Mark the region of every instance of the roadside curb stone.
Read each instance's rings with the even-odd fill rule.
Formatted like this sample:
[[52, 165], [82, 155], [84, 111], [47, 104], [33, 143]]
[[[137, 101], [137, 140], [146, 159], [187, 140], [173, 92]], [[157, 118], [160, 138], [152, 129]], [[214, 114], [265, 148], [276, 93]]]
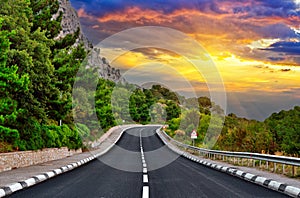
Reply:
[[[15, 192], [32, 186], [56, 176], [72, 170], [83, 165], [88, 163], [105, 154], [106, 153], [118, 142], [122, 135], [125, 130], [132, 128], [138, 127], [141, 125], [131, 125], [133, 126], [128, 126], [123, 128], [118, 136], [111, 145], [104, 150], [99, 152], [100, 153], [93, 154], [91, 151], [91, 156], [83, 159], [76, 162], [70, 163], [66, 165], [56, 169], [52, 170], [36, 175], [24, 180], [0, 187], [0, 197], [4, 197], [9, 195]], [[105, 138], [108, 139], [108, 136]]]
[[238, 177], [242, 179], [262, 186], [282, 193], [288, 195], [292, 197], [300, 198], [300, 188], [299, 188], [282, 183], [274, 180], [263, 177], [239, 170], [233, 167], [230, 167], [219, 165], [216, 163], [211, 163], [204, 160], [201, 160], [195, 156], [191, 154], [178, 149], [172, 145], [169, 144], [161, 135], [157, 129], [157, 133], [160, 138], [166, 146], [174, 152], [186, 158], [206, 166], [219, 171]]

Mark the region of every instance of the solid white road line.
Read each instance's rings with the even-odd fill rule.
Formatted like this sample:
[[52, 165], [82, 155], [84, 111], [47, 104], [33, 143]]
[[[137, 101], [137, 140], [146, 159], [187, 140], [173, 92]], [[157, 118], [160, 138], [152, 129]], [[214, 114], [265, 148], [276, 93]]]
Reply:
[[142, 198], [149, 198], [149, 186], [143, 186], [143, 189]]

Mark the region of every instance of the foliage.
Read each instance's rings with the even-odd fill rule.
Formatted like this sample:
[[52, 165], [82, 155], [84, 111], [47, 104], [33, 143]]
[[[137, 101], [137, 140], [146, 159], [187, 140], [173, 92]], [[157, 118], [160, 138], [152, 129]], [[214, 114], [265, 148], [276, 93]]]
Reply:
[[[205, 139], [214, 140], [218, 139], [214, 148], [224, 150], [274, 153], [279, 150], [289, 155], [300, 156], [300, 107], [295, 107], [294, 109], [273, 114], [263, 122], [238, 117], [233, 114], [227, 115], [222, 129], [222, 119], [212, 113], [224, 114], [222, 108], [213, 102], [207, 97], [191, 98], [187, 99], [160, 85], [154, 85], [149, 89], [138, 88], [133, 85], [117, 85], [113, 82], [87, 75], [77, 76], [82, 86], [92, 90], [91, 85], [98, 81], [96, 93], [81, 88], [75, 89], [79, 96], [74, 103], [74, 109], [72, 107], [72, 94], [74, 81], [81, 64], [85, 59], [87, 52], [81, 45], [73, 45], [80, 34], [79, 28], [74, 34], [70, 34], [61, 39], [57, 39], [61, 28], [62, 13], [58, 13], [59, 5], [57, 0], [50, 1], [46, 0], [2, 0], [0, 6], [0, 151], [27, 150], [33, 150], [48, 147], [57, 147], [66, 146], [70, 148], [78, 148], [82, 146], [82, 138], [87, 141], [97, 138], [98, 124], [104, 131], [117, 124], [135, 122], [145, 124], [150, 122], [165, 123], [169, 125], [168, 131], [170, 135], [178, 137], [182, 141], [190, 143], [190, 132], [195, 129], [198, 133], [198, 139], [194, 142], [198, 146], [205, 146]], [[83, 124], [74, 124], [74, 120], [84, 120]], [[99, 117], [99, 123], [93, 123], [93, 117]], [[222, 130], [220, 136], [214, 132]], [[75, 117], [71, 116], [73, 111], [75, 112]]]
[[293, 155], [299, 156], [300, 152], [300, 106], [295, 106], [294, 109], [287, 111], [281, 111], [278, 113], [273, 113], [270, 117], [265, 120], [265, 123], [270, 131], [270, 132], [272, 139], [272, 148], [274, 151], [279, 150], [283, 151], [288, 154]]
[[[282, 111], [278, 113], [274, 113], [263, 122], [238, 117], [232, 113], [225, 117], [225, 121], [222, 126], [221, 121], [218, 116], [212, 117], [211, 111], [215, 111], [222, 115], [223, 110], [218, 106], [211, 102], [205, 97], [201, 97], [199, 98], [191, 98], [185, 99], [185, 105], [181, 114], [178, 118], [173, 118], [168, 121], [169, 127], [167, 131], [169, 134], [178, 140], [186, 142], [190, 144], [192, 143], [190, 136], [191, 131], [197, 127], [198, 137], [195, 141], [195, 145], [203, 147], [205, 138], [217, 141], [213, 148], [221, 150], [254, 152], [261, 153], [261, 152], [273, 154], [278, 151], [284, 152], [285, 154], [290, 155], [299, 156], [300, 146], [300, 107], [296, 106], [293, 110], [286, 111]], [[185, 137], [177, 135], [178, 131], [185, 131]], [[217, 131], [221, 129], [221, 135], [214, 134], [214, 131]], [[199, 111], [195, 109], [198, 104], [199, 106]], [[210, 128], [209, 134], [208, 132], [208, 128]]]
[[99, 79], [97, 90], [95, 96], [95, 101], [96, 113], [98, 117], [100, 124], [101, 128], [105, 131], [112, 127], [116, 125], [116, 122], [114, 116], [112, 112], [111, 97], [112, 92], [115, 85], [113, 82], [103, 79]]
[[[81, 62], [85, 58], [86, 53], [81, 46], [73, 47], [74, 39], [78, 38], [78, 31], [74, 34], [67, 36], [64, 41], [69, 41], [64, 45], [58, 45], [62, 41], [53, 39], [58, 35], [60, 29], [61, 14], [60, 12], [55, 20], [51, 17], [57, 13], [59, 7], [58, 1], [14, 0], [16, 1], [3, 0], [0, 5], [0, 67], [1, 101], [0, 114], [0, 141], [5, 145], [13, 145], [14, 150], [33, 150], [48, 147], [54, 147], [67, 146], [70, 148], [77, 148], [81, 146], [81, 141], [78, 137], [78, 132], [73, 126], [73, 121], [70, 115], [72, 106], [71, 93], [75, 75]], [[67, 125], [58, 126], [60, 120]]]
[[[28, 76], [26, 75], [21, 76], [17, 74], [17, 66], [10, 66], [12, 67], [7, 66], [7, 62], [8, 56], [7, 56], [10, 44], [8, 38], [13, 32], [9, 33], [8, 31], [0, 31], [0, 92], [0, 141], [12, 144], [12, 145], [17, 146], [17, 142], [19, 141], [20, 137], [19, 130], [15, 127], [17, 120], [18, 116], [23, 113], [24, 109], [22, 109], [18, 102], [14, 97], [14, 96], [22, 94], [28, 91], [28, 87], [29, 81]], [[0, 19], [0, 27], [1, 29], [1, 24], [3, 20]]]

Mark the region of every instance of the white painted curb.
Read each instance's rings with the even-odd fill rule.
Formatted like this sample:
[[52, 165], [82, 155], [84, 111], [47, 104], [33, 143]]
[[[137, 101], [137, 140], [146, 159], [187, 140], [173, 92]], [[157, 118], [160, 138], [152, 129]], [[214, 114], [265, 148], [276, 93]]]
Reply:
[[143, 125], [136, 125], [134, 126], [129, 126], [123, 129], [118, 137], [115, 142], [106, 149], [103, 151], [95, 155], [93, 155], [77, 162], [72, 163], [61, 167], [59, 169], [55, 169], [41, 174], [40, 175], [36, 175], [32, 177], [25, 180], [8, 185], [0, 188], [0, 197], [4, 197], [9, 195], [15, 192], [29, 187], [37, 184], [41, 182], [49, 179], [56, 176], [74, 169], [83, 165], [105, 154], [119, 141], [125, 130], [142, 126]]
[[238, 170], [237, 169], [210, 163], [203, 160], [199, 160], [194, 156], [189, 153], [180, 150], [166, 141], [159, 132], [159, 128], [156, 132], [165, 145], [167, 145], [171, 150], [180, 155], [181, 155], [186, 158], [204, 165], [222, 172], [238, 177], [242, 179], [265, 187], [282, 193], [288, 195], [292, 197], [300, 198], [300, 189], [292, 186], [269, 179], [256, 175]]

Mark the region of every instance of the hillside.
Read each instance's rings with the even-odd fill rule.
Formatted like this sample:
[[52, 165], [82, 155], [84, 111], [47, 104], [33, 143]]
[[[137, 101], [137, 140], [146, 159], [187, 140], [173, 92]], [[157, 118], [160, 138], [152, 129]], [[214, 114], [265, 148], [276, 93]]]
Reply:
[[[81, 31], [78, 17], [75, 11], [67, 0], [51, 1], [43, 0], [39, 1], [19, 0], [14, 1], [4, 0], [0, 6], [0, 38], [1, 42], [0, 75], [0, 82], [1, 86], [0, 93], [1, 97], [0, 116], [0, 151], [27, 150], [38, 149], [46, 147], [56, 147], [67, 146], [70, 148], [78, 148], [82, 146], [82, 141], [73, 123], [72, 112], [72, 88], [77, 71], [87, 54], [92, 48], [91, 44]], [[107, 66], [103, 63], [103, 67]]]
[[[78, 148], [83, 147], [83, 140], [91, 141], [99, 136], [96, 123], [79, 123], [75, 128], [73, 110], [78, 112], [76, 119], [87, 119], [98, 116], [101, 127], [105, 130], [117, 124], [128, 123], [139, 123], [146, 124], [151, 122], [160, 123], [169, 125], [168, 133], [179, 140], [191, 144], [190, 133], [193, 129], [197, 130], [199, 137], [195, 142], [197, 146], [208, 146], [203, 143], [210, 124], [212, 124], [212, 131], [221, 130], [221, 135], [212, 133], [209, 138], [217, 141], [214, 148], [224, 150], [273, 153], [281, 151], [286, 154], [298, 156], [300, 151], [300, 117], [300, 108], [296, 107], [292, 110], [273, 114], [263, 122], [238, 117], [232, 113], [225, 117], [224, 127], [222, 117], [212, 117], [212, 112], [216, 112], [221, 115], [224, 113], [220, 107], [205, 97], [187, 99], [159, 85], [153, 85], [151, 89], [145, 89], [126, 83], [118, 69], [113, 68], [105, 58], [101, 56], [101, 49], [93, 48], [81, 30], [77, 14], [67, 0], [50, 1], [46, 0], [35, 1], [23, 0], [4, 0], [0, 6], [0, 123], [0, 152], [23, 150], [34, 150], [47, 147], [61, 147]], [[77, 72], [83, 61], [88, 72], [96, 69], [99, 78], [96, 93], [90, 97], [95, 99], [96, 111], [91, 110], [91, 105], [87, 104], [84, 108], [89, 109], [88, 113], [81, 109], [76, 108], [72, 109], [72, 90]], [[90, 93], [82, 92], [83, 96]]]

